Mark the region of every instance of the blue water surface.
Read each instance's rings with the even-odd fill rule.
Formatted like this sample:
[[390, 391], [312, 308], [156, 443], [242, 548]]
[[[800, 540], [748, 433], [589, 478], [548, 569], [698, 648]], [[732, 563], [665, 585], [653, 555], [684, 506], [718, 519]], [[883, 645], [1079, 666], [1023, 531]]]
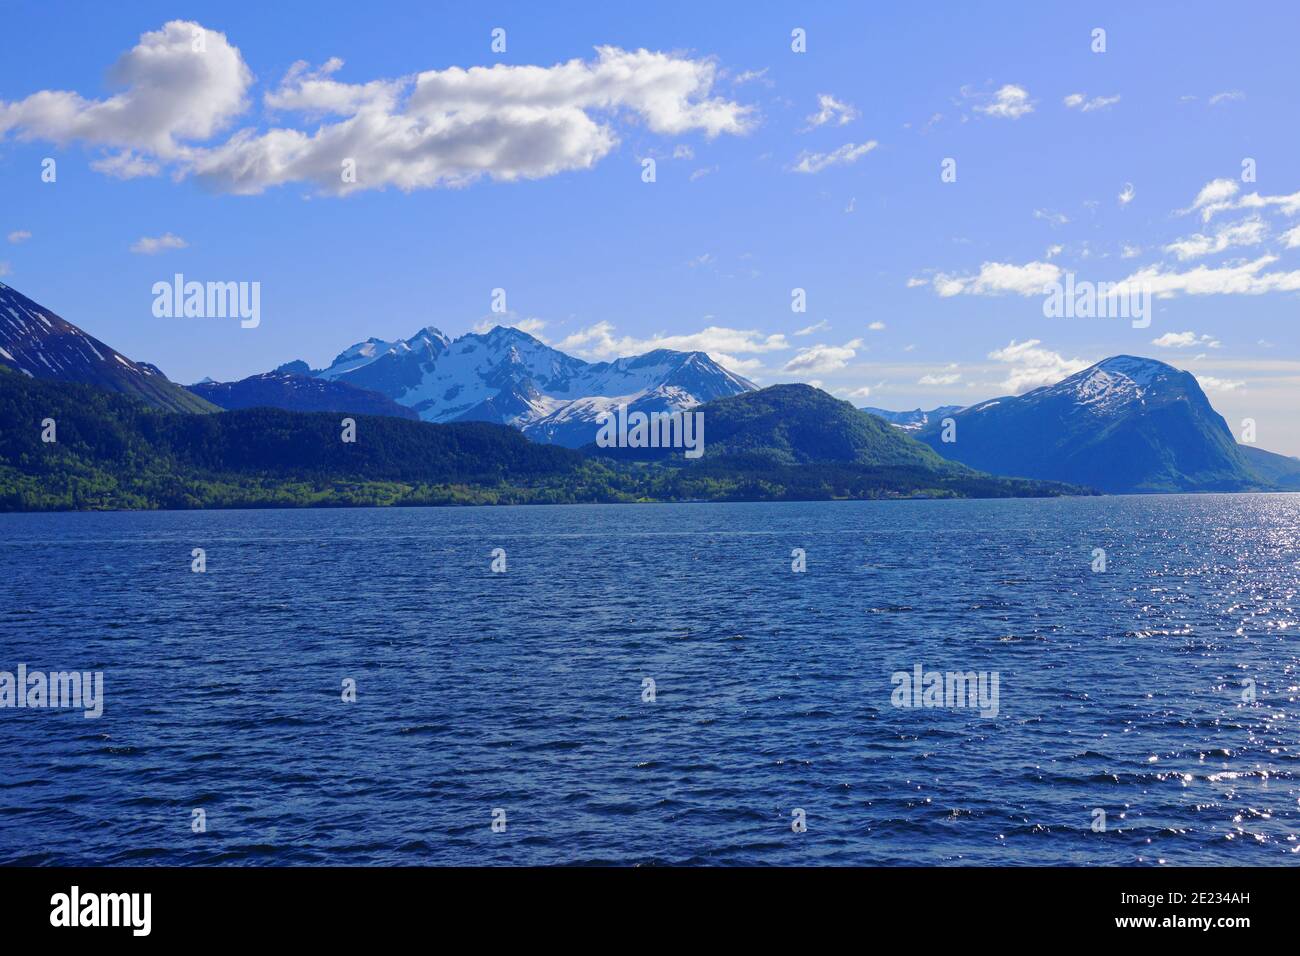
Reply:
[[[0, 862], [32, 864], [1286, 864], [1300, 862], [1297, 697], [1300, 692], [1300, 495], [1205, 495], [1062, 499], [0, 515], [0, 669], [103, 671], [106, 703], [100, 720], [69, 710], [0, 708]], [[892, 673], [922, 668], [998, 673], [998, 716], [960, 707], [896, 708]], [[207, 573], [191, 572], [191, 549], [206, 550]], [[806, 550], [806, 573], [791, 571], [794, 548]], [[506, 572], [491, 571], [494, 548], [505, 549]], [[341, 700], [344, 680], [356, 680], [356, 703]], [[1095, 547], [1106, 550], [1106, 571], [1093, 572]], [[193, 833], [194, 809], [204, 810], [207, 832]]]

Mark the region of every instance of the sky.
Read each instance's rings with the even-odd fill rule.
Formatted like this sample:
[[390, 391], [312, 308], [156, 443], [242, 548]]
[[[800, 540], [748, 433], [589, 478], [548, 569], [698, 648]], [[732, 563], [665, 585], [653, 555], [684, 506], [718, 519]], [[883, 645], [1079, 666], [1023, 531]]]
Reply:
[[[0, 279], [136, 360], [153, 362], [178, 382], [237, 379], [300, 358], [319, 368], [363, 338], [402, 339], [431, 324], [450, 335], [513, 324], [574, 355], [598, 361], [658, 348], [699, 349], [760, 385], [804, 380], [857, 404], [897, 409], [971, 403], [1048, 384], [1115, 353], [1154, 357], [1193, 372], [1235, 433], [1253, 418], [1260, 447], [1300, 455], [1300, 124], [1293, 62], [1300, 10], [1285, 3], [995, 4], [699, 4], [175, 3], [87, 4], [44, 1], [5, 3], [6, 54], [0, 61]], [[155, 317], [153, 285], [179, 273], [187, 280], [260, 283], [261, 319], [254, 329], [227, 318]], [[1154, 291], [1149, 327], [1119, 318], [1044, 315], [1045, 287], [1068, 277]]]

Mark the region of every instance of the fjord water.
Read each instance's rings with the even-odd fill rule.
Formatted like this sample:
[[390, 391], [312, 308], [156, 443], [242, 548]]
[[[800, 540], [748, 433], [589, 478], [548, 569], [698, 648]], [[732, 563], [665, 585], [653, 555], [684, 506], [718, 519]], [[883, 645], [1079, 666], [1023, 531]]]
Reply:
[[[42, 864], [1291, 864], [1300, 858], [1296, 716], [1300, 658], [1300, 495], [1212, 495], [1067, 499], [0, 515], [0, 670], [103, 670], [103, 718], [56, 710], [0, 709], [0, 862]], [[999, 713], [891, 706], [891, 673], [927, 669], [999, 672]], [[192, 548], [206, 549], [207, 573], [190, 572]], [[791, 573], [792, 548], [806, 549], [807, 573]], [[492, 549], [506, 549], [507, 572], [490, 571]], [[356, 679], [357, 703], [341, 701], [343, 679]], [[206, 833], [191, 832], [193, 809], [206, 811]], [[506, 832], [491, 831], [493, 809], [506, 810]], [[807, 832], [791, 831], [794, 809], [806, 810]], [[1091, 571], [1096, 547], [1106, 549], [1106, 572]], [[643, 679], [655, 680], [656, 701], [642, 702]], [[1096, 808], [1106, 812], [1107, 832], [1093, 832]]]

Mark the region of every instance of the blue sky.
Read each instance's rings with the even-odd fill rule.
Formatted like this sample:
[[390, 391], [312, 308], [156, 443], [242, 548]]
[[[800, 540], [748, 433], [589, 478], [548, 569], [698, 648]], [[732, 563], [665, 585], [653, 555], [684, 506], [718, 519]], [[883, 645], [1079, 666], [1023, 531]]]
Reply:
[[[1300, 143], [1292, 60], [1299, 13], [1280, 2], [1232, 12], [1211, 3], [927, 5], [790, 4], [510, 5], [336, 4], [135, 3], [119, 6], [45, 2], [7, 4], [0, 74], [0, 270], [3, 280], [134, 358], [155, 362], [177, 381], [239, 378], [300, 357], [319, 367], [358, 339], [405, 337], [430, 324], [454, 336], [491, 322], [516, 323], [571, 353], [597, 360], [659, 346], [702, 348], [761, 384], [808, 380], [856, 403], [895, 408], [969, 403], [1046, 383], [1113, 353], [1152, 355], [1194, 372], [1235, 431], [1251, 416], [1262, 447], [1300, 455], [1297, 307], [1300, 303]], [[1045, 319], [1041, 280], [1069, 272], [1088, 282], [1147, 276], [1160, 293], [1149, 329], [1118, 319]], [[179, 272], [199, 281], [260, 281], [262, 322], [253, 330], [226, 319], [155, 319], [150, 286]], [[206, 30], [202, 61], [183, 60], [192, 23]], [[358, 183], [341, 185], [340, 156], [357, 159]], [[506, 289], [508, 316], [488, 310], [495, 288]], [[57, 159], [57, 181], [41, 182], [43, 158]], [[790, 311], [794, 288], [806, 290], [807, 312]], [[806, 30], [806, 53], [791, 51], [792, 29]], [[944, 159], [956, 160], [956, 182], [940, 181]], [[1093, 52], [1093, 29], [1105, 29], [1106, 52]], [[496, 27], [505, 30], [506, 52], [490, 49]], [[644, 159], [655, 159], [655, 182], [643, 182]], [[1255, 181], [1242, 181], [1243, 159], [1254, 159]]]

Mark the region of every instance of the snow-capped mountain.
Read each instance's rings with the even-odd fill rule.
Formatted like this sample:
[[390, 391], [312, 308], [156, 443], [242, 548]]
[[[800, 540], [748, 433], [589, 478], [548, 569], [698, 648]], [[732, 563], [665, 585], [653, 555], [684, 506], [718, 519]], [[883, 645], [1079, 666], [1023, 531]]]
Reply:
[[916, 435], [945, 457], [997, 474], [1066, 481], [1113, 492], [1194, 491], [1234, 491], [1271, 486], [1249, 464], [1223, 418], [1212, 407], [1193, 375], [1155, 360], [1123, 355], [1109, 358], [1053, 385], [976, 404], [951, 414], [956, 424], [954, 442], [943, 442], [940, 422], [932, 421]]
[[919, 408], [908, 411], [892, 411], [875, 407], [862, 407], [861, 411], [874, 415], [907, 432], [915, 432], [932, 422], [938, 421], [963, 407], [956, 405], [945, 405], [928, 411]]
[[706, 353], [659, 350], [610, 362], [591, 363], [568, 355], [515, 328], [497, 326], [487, 333], [469, 333], [453, 340], [435, 328], [427, 326], [408, 339], [391, 342], [372, 338], [344, 350], [329, 367], [311, 373], [318, 377], [376, 391], [416, 411], [423, 420], [438, 422], [480, 420], [514, 425], [534, 439], [578, 448], [594, 440], [599, 412], [623, 404], [640, 411], [680, 411], [716, 398], [753, 390], [755, 385], [716, 364]]
[[214, 411], [213, 406], [170, 381], [157, 367], [149, 363], [133, 361], [7, 285], [0, 283], [0, 362], [30, 377], [87, 384], [131, 395], [155, 407], [184, 412]]

